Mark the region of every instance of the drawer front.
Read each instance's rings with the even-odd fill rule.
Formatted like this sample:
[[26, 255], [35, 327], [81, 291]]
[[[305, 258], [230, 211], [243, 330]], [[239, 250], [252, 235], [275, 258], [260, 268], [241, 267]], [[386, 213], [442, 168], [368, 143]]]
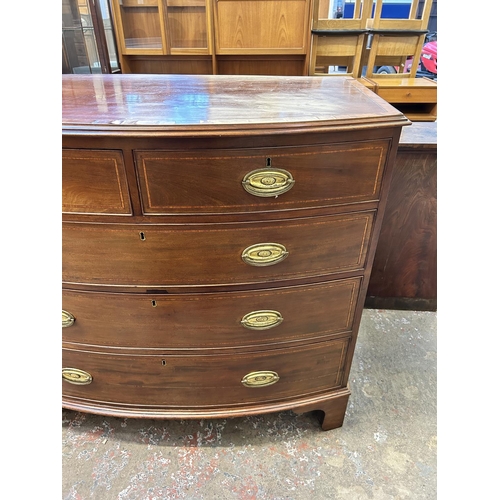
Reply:
[[69, 149], [62, 152], [62, 205], [63, 213], [106, 214], [131, 215], [131, 206], [123, 159], [121, 151], [77, 150]]
[[260, 345], [311, 338], [351, 330], [355, 307], [359, 292], [361, 277], [313, 285], [290, 287], [259, 291], [171, 295], [119, 294], [63, 290], [63, 309], [74, 318], [74, 323], [62, 330], [63, 342], [117, 347], [154, 348], [211, 348]]
[[181, 226], [165, 225], [86, 224], [63, 223], [63, 281], [71, 283], [155, 287], [171, 285], [216, 285], [271, 282], [276, 280], [328, 275], [340, 271], [362, 269], [365, 261], [374, 212], [266, 222], [237, 224], [212, 224]]
[[[241, 354], [185, 356], [173, 355], [158, 355], [144, 356], [104, 354], [63, 349], [63, 374], [69, 381], [63, 378], [63, 396], [101, 402], [160, 407], [192, 407], [247, 404], [279, 400], [337, 388], [341, 383], [348, 342], [348, 338], [330, 342], [321, 342], [308, 347], [279, 349], [262, 352], [246, 352]], [[243, 384], [263, 384], [248, 386]]]
[[377, 92], [380, 97], [391, 103], [437, 103], [437, 88], [431, 88], [406, 87], [398, 88], [383, 88], [379, 87]]
[[322, 146], [311, 148], [292, 148], [248, 150], [194, 151], [187, 153], [154, 151], [139, 151], [135, 153], [144, 214], [207, 213], [238, 213], [252, 211], [266, 211], [312, 207], [320, 207], [375, 200], [379, 199], [380, 185], [388, 148], [388, 141], [369, 142]]

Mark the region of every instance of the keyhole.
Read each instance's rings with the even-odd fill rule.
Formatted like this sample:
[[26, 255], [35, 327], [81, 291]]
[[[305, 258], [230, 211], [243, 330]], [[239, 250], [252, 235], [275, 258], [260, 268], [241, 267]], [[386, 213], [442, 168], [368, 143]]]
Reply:
[[166, 366], [166, 360], [163, 359], [161, 362], [162, 366]]
[[156, 307], [157, 305], [157, 304], [156, 300], [152, 300], [151, 303], [152, 303], [152, 307]]
[[266, 167], [271, 167], [271, 163], [272, 161], [270, 157], [267, 157], [266, 160]]
[[146, 239], [145, 236], [144, 232], [141, 231], [139, 234], [140, 234], [140, 239], [143, 241]]

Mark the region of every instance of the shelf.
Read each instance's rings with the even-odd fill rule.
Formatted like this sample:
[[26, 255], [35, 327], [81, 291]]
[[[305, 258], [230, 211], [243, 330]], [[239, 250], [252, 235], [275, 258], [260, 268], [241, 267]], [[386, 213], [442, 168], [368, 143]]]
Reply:
[[120, 0], [120, 6], [126, 8], [158, 8], [158, 0]]
[[167, 0], [166, 5], [167, 3], [167, 8], [205, 8], [206, 6], [206, 0]]
[[148, 38], [126, 38], [125, 41], [126, 47], [129, 49], [133, 49], [137, 48], [144, 49], [149, 48], [158, 49], [162, 49], [162, 42], [161, 37], [150, 37]]

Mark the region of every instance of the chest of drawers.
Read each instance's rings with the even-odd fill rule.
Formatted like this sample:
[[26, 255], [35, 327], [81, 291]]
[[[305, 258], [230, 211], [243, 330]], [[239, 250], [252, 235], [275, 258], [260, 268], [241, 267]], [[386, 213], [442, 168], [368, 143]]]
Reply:
[[321, 410], [323, 430], [341, 427], [349, 395], [348, 376], [401, 128], [410, 123], [402, 114], [352, 78], [308, 77], [133, 75], [63, 75], [63, 153], [62, 157], [63, 247], [62, 278], [63, 406], [69, 409], [123, 417], [176, 418], [233, 417], [286, 410], [301, 412]]

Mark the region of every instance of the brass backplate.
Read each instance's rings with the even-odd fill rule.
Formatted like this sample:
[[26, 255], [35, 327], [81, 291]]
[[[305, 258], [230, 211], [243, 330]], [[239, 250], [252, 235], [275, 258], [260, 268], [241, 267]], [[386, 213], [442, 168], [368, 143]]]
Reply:
[[241, 323], [244, 327], [254, 330], [264, 330], [272, 328], [279, 325], [283, 322], [283, 316], [278, 311], [268, 310], [261, 310], [257, 311], [254, 311], [247, 314], [242, 318]]
[[252, 388], [258, 388], [268, 386], [273, 384], [279, 381], [279, 377], [277, 373], [273, 371], [258, 371], [249, 373], [243, 377], [241, 382], [244, 386]]
[[291, 173], [283, 169], [262, 169], [254, 170], [246, 174], [242, 182], [244, 189], [252, 195], [260, 197], [276, 197], [286, 192], [292, 188], [295, 182]]
[[72, 314], [64, 310], [62, 310], [62, 326], [63, 328], [72, 326], [74, 324], [75, 318]]
[[78, 385], [89, 385], [92, 381], [92, 377], [89, 373], [79, 369], [73, 368], [62, 368], [62, 378], [66, 381], [73, 384]]
[[247, 247], [242, 254], [242, 259], [248, 264], [254, 266], [268, 266], [276, 264], [282, 261], [287, 257], [289, 253], [286, 249], [285, 246], [277, 243], [260, 243]]

